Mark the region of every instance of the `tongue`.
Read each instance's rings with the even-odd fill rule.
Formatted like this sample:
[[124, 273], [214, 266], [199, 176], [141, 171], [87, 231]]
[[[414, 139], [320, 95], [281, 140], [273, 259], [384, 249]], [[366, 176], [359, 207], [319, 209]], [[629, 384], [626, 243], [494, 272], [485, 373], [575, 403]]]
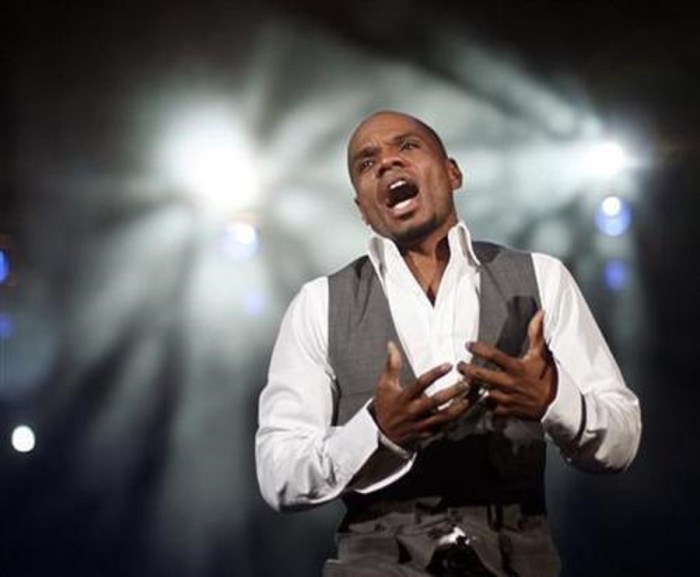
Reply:
[[391, 208], [402, 202], [410, 199], [417, 195], [418, 191], [417, 187], [412, 183], [406, 183], [389, 190], [388, 205]]

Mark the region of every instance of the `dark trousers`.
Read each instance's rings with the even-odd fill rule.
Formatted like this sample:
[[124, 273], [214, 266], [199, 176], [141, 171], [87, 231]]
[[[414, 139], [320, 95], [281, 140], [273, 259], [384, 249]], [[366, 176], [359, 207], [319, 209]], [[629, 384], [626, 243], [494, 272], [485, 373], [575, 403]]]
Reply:
[[[560, 560], [551, 538], [545, 515], [523, 515], [518, 505], [500, 507], [457, 507], [439, 513], [407, 512], [392, 512], [377, 518], [348, 525], [337, 534], [338, 558], [325, 563], [323, 577], [424, 577], [428, 576], [451, 577], [556, 577], [560, 571]], [[451, 547], [439, 544], [441, 537], [450, 533], [456, 525], [463, 530], [467, 537]]]

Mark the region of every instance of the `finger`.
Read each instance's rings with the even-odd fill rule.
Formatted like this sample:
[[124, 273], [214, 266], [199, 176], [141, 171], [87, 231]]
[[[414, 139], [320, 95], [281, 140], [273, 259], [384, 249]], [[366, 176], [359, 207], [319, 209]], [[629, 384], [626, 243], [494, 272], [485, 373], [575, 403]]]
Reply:
[[542, 414], [536, 405], [534, 405], [532, 400], [525, 398], [510, 395], [497, 391], [491, 391], [490, 398], [493, 413], [498, 416], [509, 417], [515, 417], [520, 419], [535, 420], [539, 420]]
[[[545, 354], [543, 355], [544, 361], [541, 371], [539, 375], [539, 379], [543, 379], [546, 378], [548, 372], [552, 371], [556, 371], [556, 366], [552, 357], [551, 352], [548, 348], [545, 348]], [[555, 381], [557, 379], [557, 375], [555, 373], [554, 377]]]
[[428, 387], [440, 378], [449, 373], [452, 368], [451, 363], [443, 363], [422, 374], [414, 383], [405, 389], [406, 393], [409, 398], [415, 398], [421, 396]]
[[402, 360], [400, 351], [393, 341], [389, 341], [387, 345], [387, 357], [384, 370], [384, 375], [389, 383], [399, 386], [399, 376], [402, 366]]
[[545, 346], [544, 329], [544, 314], [542, 310], [539, 310], [532, 318], [528, 326], [529, 350], [532, 351], [539, 351], [543, 350]]
[[458, 372], [463, 375], [464, 379], [467, 383], [467, 384], [471, 385], [472, 375], [473, 371], [481, 366], [467, 361], [459, 361], [456, 367]]
[[461, 396], [465, 396], [469, 389], [467, 382], [461, 380], [453, 385], [441, 390], [434, 394], [429, 396], [423, 394], [412, 402], [411, 412], [418, 418], [439, 413], [442, 407]]
[[489, 392], [489, 401], [493, 407], [493, 411], [500, 410], [507, 410], [512, 406], [513, 402], [511, 395], [502, 391], [495, 389], [491, 389]]
[[510, 391], [513, 387], [513, 377], [504, 371], [487, 369], [473, 364], [465, 363], [462, 367], [462, 374], [472, 383], [479, 383], [487, 385], [491, 388], [496, 388]]
[[492, 412], [495, 416], [502, 417], [513, 417], [521, 419], [525, 419], [529, 418], [527, 412], [520, 406], [514, 403], [499, 404], [495, 403], [492, 408]]
[[456, 367], [458, 372], [464, 376], [467, 383], [469, 383], [469, 379], [467, 374], [471, 365], [469, 362], [465, 361], [459, 361]]
[[459, 398], [454, 401], [447, 407], [431, 414], [417, 423], [417, 427], [419, 431], [434, 431], [439, 428], [443, 427], [456, 419], [466, 412], [469, 408], [470, 404], [468, 400], [464, 398]]
[[443, 412], [448, 422], [453, 420], [465, 413], [473, 404], [466, 398], [457, 398], [444, 409]]
[[469, 390], [469, 386], [465, 381], [461, 380], [451, 386], [439, 391], [433, 395], [429, 397], [433, 404], [434, 408], [438, 408], [448, 402], [458, 397], [466, 394]]
[[472, 342], [467, 344], [467, 348], [473, 355], [486, 360], [498, 366], [507, 371], [514, 368], [517, 363], [518, 359], [510, 356], [493, 346], [478, 342]]

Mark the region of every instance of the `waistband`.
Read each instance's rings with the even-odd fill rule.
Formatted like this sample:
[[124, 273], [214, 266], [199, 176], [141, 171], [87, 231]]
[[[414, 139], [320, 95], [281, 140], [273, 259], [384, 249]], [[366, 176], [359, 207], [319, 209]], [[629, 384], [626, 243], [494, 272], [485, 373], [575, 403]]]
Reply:
[[406, 516], [425, 517], [444, 515], [450, 517], [461, 518], [465, 516], [473, 518], [478, 518], [495, 530], [499, 530], [504, 527], [509, 527], [515, 529], [527, 524], [534, 519], [541, 519], [547, 515], [543, 509], [529, 508], [520, 503], [488, 503], [464, 505], [451, 503], [440, 497], [423, 497], [414, 500], [380, 501], [370, 503], [362, 507], [349, 507], [341, 525], [341, 530], [351, 524], [382, 520], [386, 522], [387, 518], [399, 519]]

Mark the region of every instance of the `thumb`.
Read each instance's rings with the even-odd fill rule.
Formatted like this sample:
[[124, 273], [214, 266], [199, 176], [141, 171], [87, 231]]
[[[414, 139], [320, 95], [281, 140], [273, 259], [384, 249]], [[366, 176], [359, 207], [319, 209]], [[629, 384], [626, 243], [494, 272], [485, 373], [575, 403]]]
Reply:
[[389, 341], [387, 347], [387, 358], [385, 368], [385, 373], [389, 379], [390, 382], [398, 384], [399, 382], [399, 376], [402, 366], [402, 359], [401, 354], [397, 346], [393, 341]]
[[528, 326], [529, 350], [532, 351], [540, 351], [545, 347], [544, 328], [544, 314], [542, 310], [538, 310], [531, 320]]

